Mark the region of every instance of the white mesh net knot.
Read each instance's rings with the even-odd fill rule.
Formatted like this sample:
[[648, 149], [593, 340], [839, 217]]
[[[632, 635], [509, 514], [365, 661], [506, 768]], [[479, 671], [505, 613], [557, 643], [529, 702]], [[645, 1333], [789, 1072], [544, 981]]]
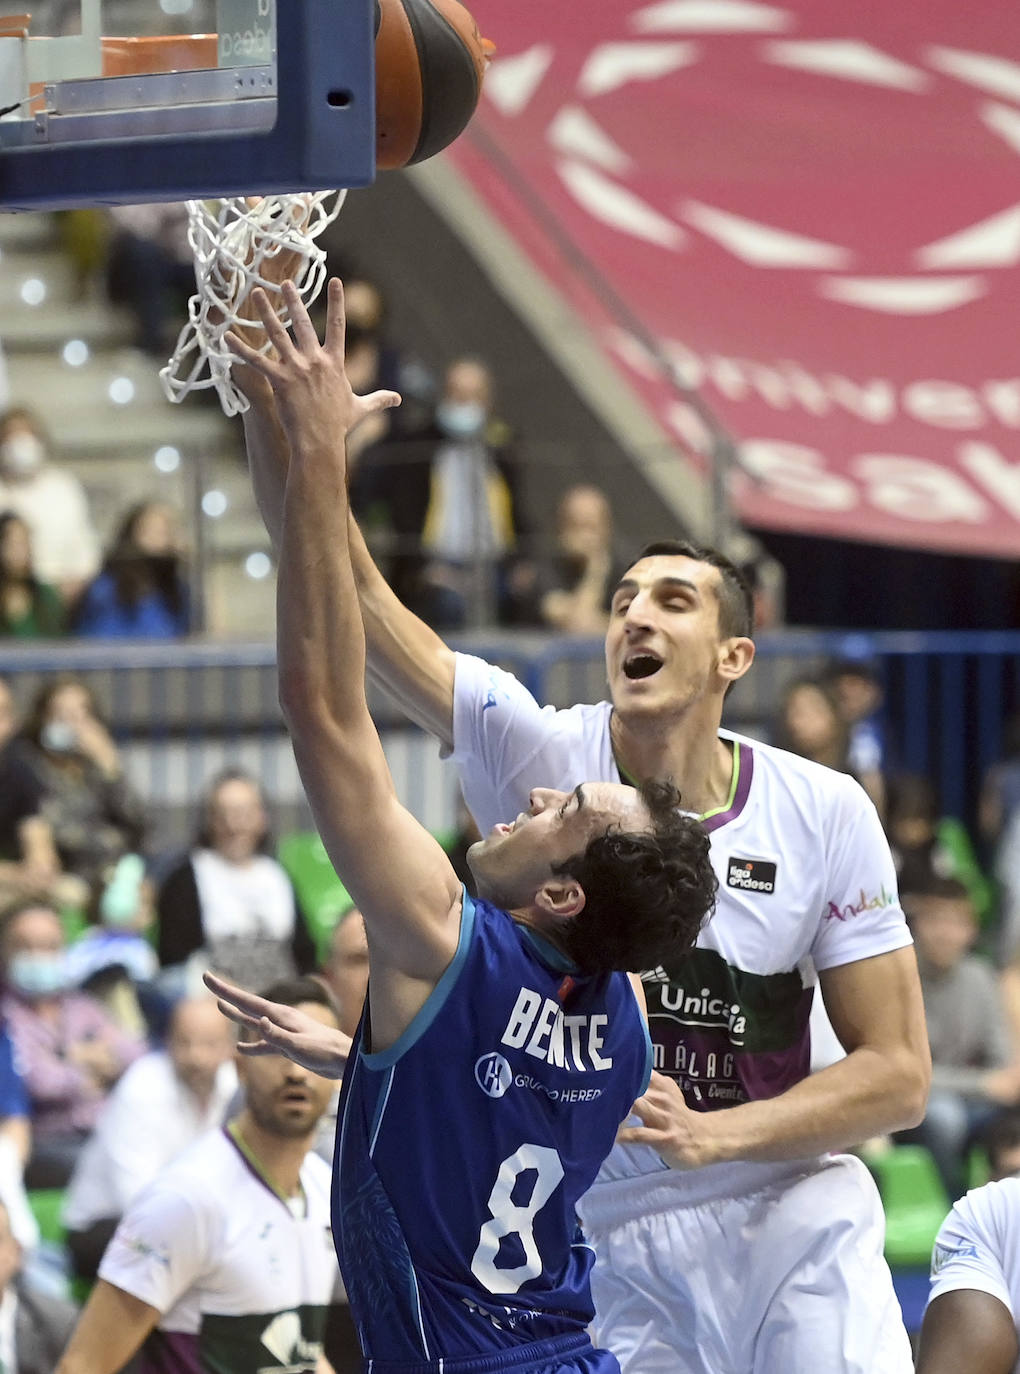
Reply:
[[252, 334], [264, 336], [260, 352], [271, 348], [262, 325], [245, 306], [254, 288], [263, 287], [283, 324], [290, 324], [281, 289], [284, 278], [293, 280], [307, 306], [320, 294], [326, 278], [326, 252], [314, 242], [340, 212], [346, 191], [187, 202], [189, 243], [194, 254], [197, 291], [189, 303], [188, 320], [179, 337], [173, 355], [159, 375], [168, 399], [179, 403], [190, 391], [215, 388], [226, 416], [247, 412], [250, 404], [231, 379], [231, 365], [235, 358], [223, 342], [226, 333], [240, 324], [253, 347], [259, 347]]

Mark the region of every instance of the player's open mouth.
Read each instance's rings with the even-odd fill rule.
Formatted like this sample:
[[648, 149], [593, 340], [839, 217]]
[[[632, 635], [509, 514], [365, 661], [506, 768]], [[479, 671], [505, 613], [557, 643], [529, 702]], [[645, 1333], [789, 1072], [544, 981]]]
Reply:
[[623, 669], [626, 677], [631, 680], [640, 680], [654, 675], [662, 666], [662, 660], [652, 653], [644, 651], [630, 655], [624, 662]]

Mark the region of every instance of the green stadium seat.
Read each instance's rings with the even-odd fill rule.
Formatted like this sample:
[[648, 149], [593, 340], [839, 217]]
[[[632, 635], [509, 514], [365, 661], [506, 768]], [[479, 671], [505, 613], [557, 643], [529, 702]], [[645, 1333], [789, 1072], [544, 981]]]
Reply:
[[65, 1193], [61, 1188], [27, 1190], [27, 1197], [30, 1208], [36, 1220], [42, 1240], [57, 1245], [63, 1245], [65, 1236], [65, 1230], [62, 1219], [62, 1210]]
[[935, 1236], [950, 1210], [951, 1205], [930, 1153], [925, 1147], [917, 1145], [898, 1145], [888, 1151], [868, 1157], [868, 1164], [876, 1178], [886, 1217], [886, 1235], [885, 1256], [893, 1268], [925, 1267], [929, 1264]]
[[337, 876], [318, 834], [314, 832], [298, 832], [282, 838], [278, 845], [278, 858], [293, 883], [300, 908], [316, 947], [320, 962], [325, 958], [332, 933], [340, 917], [353, 905], [352, 900]]

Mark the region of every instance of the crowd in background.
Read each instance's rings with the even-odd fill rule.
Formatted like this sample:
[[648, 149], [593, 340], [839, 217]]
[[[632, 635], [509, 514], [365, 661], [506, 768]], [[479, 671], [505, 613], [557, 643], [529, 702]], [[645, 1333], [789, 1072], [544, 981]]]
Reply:
[[[32, 700], [16, 701], [8, 681], [0, 684], [0, 1291], [9, 1247], [20, 1248], [29, 1285], [43, 1304], [68, 1274], [88, 1283], [121, 1215], [136, 1193], [190, 1141], [237, 1109], [231, 1030], [201, 988], [206, 967], [254, 989], [287, 975], [318, 974], [334, 992], [344, 1030], [354, 1031], [367, 980], [367, 945], [358, 913], [345, 914], [327, 939], [314, 932], [276, 851], [267, 803], [257, 779], [234, 767], [211, 779], [197, 805], [193, 844], [168, 852], [125, 768], [114, 732], [86, 681], [63, 673], [44, 680]], [[901, 1137], [929, 1148], [950, 1201], [973, 1179], [976, 1148], [994, 1175], [1012, 1170], [1020, 1150], [1020, 715], [1008, 726], [1000, 760], [984, 777], [974, 829], [943, 813], [931, 780], [907, 773], [883, 702], [883, 677], [876, 662], [854, 657], [787, 684], [765, 738], [860, 780], [881, 815], [895, 858], [901, 897], [916, 942], [935, 1068], [928, 1113], [921, 1126]], [[466, 355], [433, 367], [402, 353], [388, 333], [385, 299], [371, 282], [347, 284], [348, 369], [356, 390], [393, 386], [405, 397], [400, 410], [379, 412], [351, 439], [352, 502], [380, 566], [405, 603], [443, 631], [490, 624], [599, 637], [607, 626], [613, 589], [628, 562], [606, 493], [589, 481], [567, 484], [556, 496], [550, 539], [531, 538], [514, 433], [498, 410], [498, 381], [485, 359]], [[131, 506], [102, 552], [82, 483], [61, 465], [39, 415], [15, 407], [0, 414], [0, 638], [174, 639], [192, 630], [187, 559], [176, 511], [156, 499]], [[138, 348], [165, 357], [191, 277], [173, 207], [112, 217], [104, 242], [110, 296], [133, 311]], [[61, 1191], [67, 1248], [43, 1255], [25, 1189]], [[450, 852], [463, 879], [474, 826], [465, 813]], [[778, 614], [763, 583], [757, 583], [758, 622], [769, 627]], [[327, 1113], [321, 1151], [332, 1151]]]

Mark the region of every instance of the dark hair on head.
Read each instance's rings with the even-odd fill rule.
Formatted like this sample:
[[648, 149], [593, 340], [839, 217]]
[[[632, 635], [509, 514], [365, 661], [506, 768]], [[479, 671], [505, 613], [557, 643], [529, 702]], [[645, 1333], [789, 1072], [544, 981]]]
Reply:
[[[266, 795], [258, 779], [241, 767], [234, 766], [223, 769], [208, 782], [201, 803], [201, 810], [194, 841], [196, 848], [214, 848], [210, 815], [210, 811], [215, 797], [220, 788], [231, 782], [242, 782], [254, 788], [264, 810], [268, 813], [268, 805]], [[266, 828], [256, 847], [256, 853], [271, 854], [275, 846], [271, 828], [267, 820]]]
[[23, 406], [13, 406], [0, 411], [0, 441], [5, 437], [8, 430], [15, 424], [26, 426], [49, 448], [49, 439], [41, 418], [35, 411]]
[[971, 892], [963, 882], [953, 877], [942, 877], [932, 874], [927, 880], [911, 888], [909, 895], [912, 900], [911, 915], [915, 909], [913, 903], [917, 901], [930, 900], [965, 902], [973, 908], [973, 902]]
[[77, 687], [85, 693], [91, 713], [105, 728], [109, 730], [109, 722], [100, 707], [96, 694], [85, 679], [71, 672], [59, 672], [45, 678], [33, 697], [22, 727], [22, 735], [38, 747], [41, 747], [41, 734], [50, 704], [54, 696], [68, 687]]
[[710, 859], [709, 838], [699, 820], [678, 810], [681, 795], [670, 782], [648, 781], [638, 789], [652, 817], [653, 830], [645, 832], [627, 832], [614, 828], [590, 840], [584, 851], [554, 868], [554, 874], [576, 878], [586, 896], [583, 910], [559, 933], [565, 950], [583, 972], [594, 973], [616, 971], [642, 972], [661, 966], [672, 966], [690, 951], [702, 926], [714, 907], [718, 883]]
[[59, 922], [60, 914], [56, 906], [44, 897], [20, 897], [0, 909], [0, 946], [5, 945], [7, 940], [10, 928], [23, 914], [33, 911], [45, 911], [51, 913]]
[[994, 1118], [981, 1134], [980, 1143], [987, 1155], [991, 1179], [996, 1180], [1004, 1176], [1003, 1169], [1003, 1155], [1020, 1147], [1020, 1108], [1011, 1108]]
[[175, 552], [158, 555], [149, 554], [138, 546], [136, 533], [138, 524], [145, 513], [154, 507], [162, 507], [166, 504], [157, 500], [145, 500], [134, 504], [124, 514], [116, 530], [109, 553], [104, 561], [104, 570], [112, 580], [118, 602], [125, 610], [134, 611], [145, 596], [155, 593], [175, 618], [181, 616], [186, 607], [186, 591], [183, 574], [183, 559]]
[[936, 787], [932, 780], [922, 774], [900, 773], [888, 778], [886, 786], [886, 807], [887, 825], [906, 818], [922, 818], [934, 824], [939, 820], [940, 804]]
[[[30, 564], [25, 575], [8, 572], [6, 566], [0, 561], [0, 594], [12, 587], [19, 588], [28, 593], [38, 632], [42, 637], [55, 636], [63, 633], [65, 617], [55, 595], [51, 590], [48, 596]], [[12, 524], [20, 524], [31, 534], [30, 528], [22, 516], [13, 510], [4, 510], [0, 515], [0, 546], [7, 531]], [[0, 611], [0, 624], [10, 630], [12, 625], [5, 611]]]
[[721, 638], [743, 637], [754, 638], [754, 606], [752, 590], [745, 574], [728, 558], [718, 550], [685, 540], [659, 540], [646, 545], [632, 563], [654, 556], [685, 557], [714, 567], [720, 574], [718, 585], [714, 588], [717, 597], [719, 629]]
[[[324, 981], [314, 976], [298, 976], [277, 980], [258, 991], [258, 995], [268, 1001], [291, 1007], [307, 1004], [319, 1005], [327, 1008], [339, 1026], [340, 1012], [335, 998]], [[257, 1033], [242, 1025], [240, 1035], [241, 1040], [257, 1038]]]

